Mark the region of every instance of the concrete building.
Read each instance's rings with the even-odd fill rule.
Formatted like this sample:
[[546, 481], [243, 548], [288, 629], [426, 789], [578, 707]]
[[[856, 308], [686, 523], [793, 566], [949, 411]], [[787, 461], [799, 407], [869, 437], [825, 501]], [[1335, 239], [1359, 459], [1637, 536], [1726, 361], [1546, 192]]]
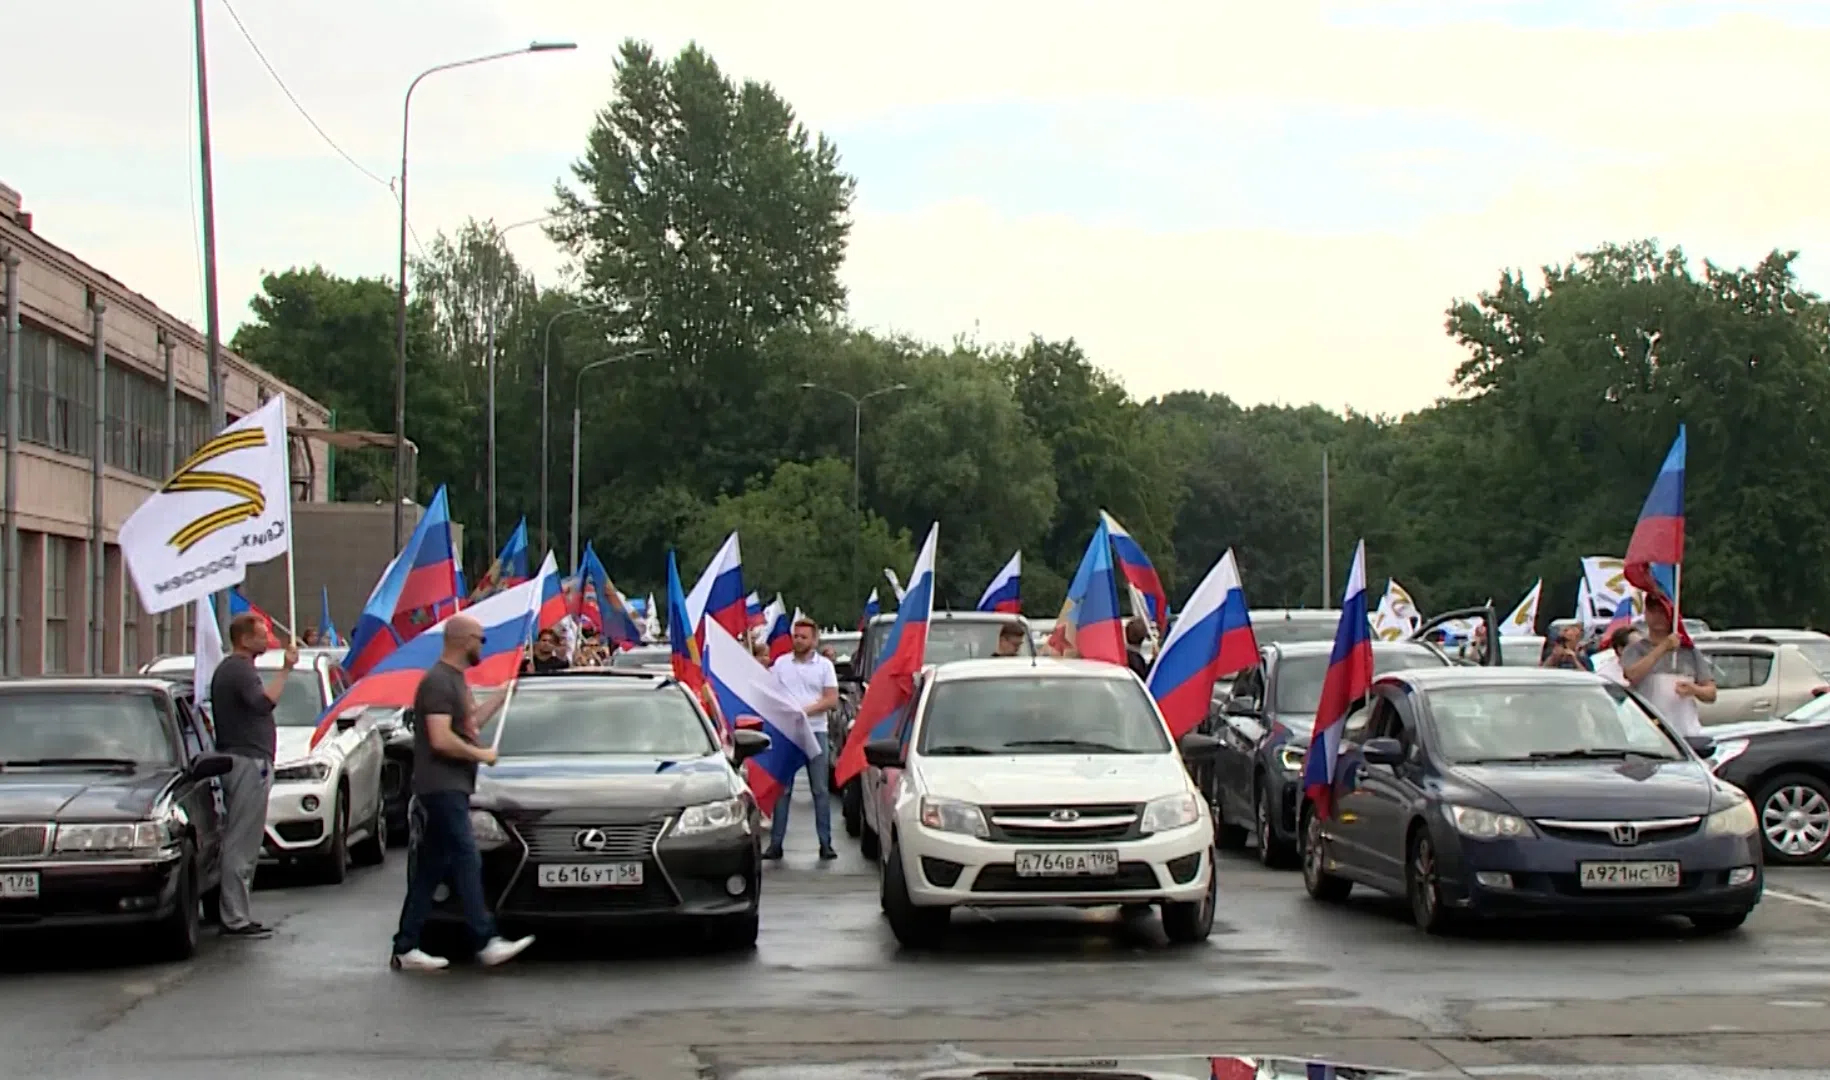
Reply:
[[[209, 422], [205, 343], [199, 333], [126, 286], [37, 234], [17, 192], [0, 184], [0, 258], [5, 262], [8, 312], [7, 379], [17, 387], [18, 432], [6, 431], [8, 453], [16, 455], [17, 492], [2, 491], [19, 533], [19, 559], [0, 580], [17, 580], [17, 593], [8, 597], [7, 655], [18, 657], [11, 674], [129, 670], [163, 652], [190, 652], [190, 628], [183, 610], [152, 617], [141, 611], [115, 542], [120, 525], [199, 443], [213, 434]], [[327, 448], [299, 432], [331, 425], [330, 410], [224, 349], [221, 355], [222, 396], [231, 422], [283, 391], [288, 400], [295, 501], [308, 503], [328, 501], [328, 470], [319, 464]], [[98, 396], [105, 420], [100, 532], [101, 578], [99, 604], [91, 606], [95, 536], [92, 473]], [[95, 351], [98, 326], [105, 353], [105, 375], [97, 386]], [[99, 656], [92, 657], [92, 640], [100, 637]], [[17, 304], [16, 334], [9, 316]]]

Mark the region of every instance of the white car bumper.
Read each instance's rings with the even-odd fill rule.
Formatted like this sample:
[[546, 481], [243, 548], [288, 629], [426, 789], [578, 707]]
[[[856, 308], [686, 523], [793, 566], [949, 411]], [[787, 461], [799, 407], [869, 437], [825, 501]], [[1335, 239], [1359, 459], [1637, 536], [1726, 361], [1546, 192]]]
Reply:
[[276, 781], [270, 791], [262, 858], [268, 860], [312, 854], [326, 846], [332, 838], [332, 816], [335, 810], [337, 775], [333, 772], [325, 781]]
[[[1135, 840], [1064, 845], [995, 842], [931, 829], [906, 821], [901, 824], [899, 845], [910, 899], [917, 906], [1067, 906], [1082, 907], [1155, 902], [1196, 902], [1205, 898], [1212, 873], [1212, 827], [1205, 819], [1193, 825]], [[1119, 871], [1115, 876], [1019, 876], [1016, 865], [1018, 852], [1116, 851]]]

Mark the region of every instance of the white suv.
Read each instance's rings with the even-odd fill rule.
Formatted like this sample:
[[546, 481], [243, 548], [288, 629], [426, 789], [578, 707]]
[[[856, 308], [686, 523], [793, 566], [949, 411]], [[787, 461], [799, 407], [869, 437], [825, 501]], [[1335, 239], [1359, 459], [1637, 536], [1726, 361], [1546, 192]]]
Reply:
[[1083, 660], [988, 658], [926, 668], [896, 736], [867, 744], [865, 847], [880, 858], [882, 907], [900, 943], [913, 948], [940, 944], [954, 907], [1161, 905], [1166, 936], [1177, 943], [1204, 941], [1211, 933], [1216, 895], [1213, 822], [1183, 759], [1208, 755], [1218, 746], [1210, 737], [1191, 733], [1178, 747], [1140, 680], [1125, 667]]

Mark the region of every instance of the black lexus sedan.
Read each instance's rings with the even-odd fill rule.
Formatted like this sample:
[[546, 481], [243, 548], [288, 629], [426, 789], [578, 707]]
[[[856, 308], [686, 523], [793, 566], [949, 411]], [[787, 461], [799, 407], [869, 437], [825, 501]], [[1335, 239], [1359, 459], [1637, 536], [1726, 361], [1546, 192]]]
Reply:
[[1426, 932], [1441, 933], [1466, 916], [1608, 914], [1685, 915], [1702, 934], [1740, 927], [1762, 896], [1763, 865], [1757, 815], [1746, 794], [1714, 776], [1699, 755], [1713, 748], [1707, 736], [1683, 741], [1631, 692], [1591, 673], [1543, 669], [1454, 667], [1400, 671], [1375, 679], [1367, 704], [1349, 719], [1336, 763], [1332, 812], [1324, 819], [1308, 801], [1302, 806], [1304, 879], [1312, 898], [1338, 903], [1358, 884], [1408, 898], [1414, 921]]
[[1716, 726], [1708, 730], [1716, 744], [1709, 761], [1717, 776], [1749, 794], [1759, 815], [1767, 864], [1800, 865], [1823, 863], [1830, 854], [1830, 695], [1814, 699], [1780, 719]]
[[193, 710], [189, 683], [153, 677], [21, 679], [0, 683], [0, 933], [130, 928], [162, 959], [187, 959], [194, 953], [205, 908], [213, 914], [220, 875], [220, 811], [214, 778], [228, 771], [230, 759], [214, 752], [207, 730]]
[[[648, 924], [694, 924], [719, 945], [745, 949], [756, 943], [761, 876], [759, 814], [737, 764], [768, 746], [768, 736], [740, 729], [727, 755], [712, 722], [688, 691], [669, 676], [600, 667], [521, 678], [501, 712], [479, 734], [499, 752], [496, 766], [480, 768], [471, 821], [483, 861], [485, 892], [500, 924], [519, 929], [577, 929]], [[462, 922], [456, 900], [440, 888], [433, 927]]]

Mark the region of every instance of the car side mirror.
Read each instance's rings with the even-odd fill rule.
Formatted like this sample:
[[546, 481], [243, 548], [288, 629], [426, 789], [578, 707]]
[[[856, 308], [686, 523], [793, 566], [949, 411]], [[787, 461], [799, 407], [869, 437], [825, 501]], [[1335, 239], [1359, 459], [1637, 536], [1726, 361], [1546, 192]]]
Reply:
[[759, 730], [740, 728], [734, 731], [732, 737], [734, 758], [738, 763], [766, 751], [771, 746], [772, 738]]
[[1179, 739], [1178, 748], [1184, 760], [1191, 763], [1205, 762], [1213, 759], [1219, 752], [1221, 745], [1220, 741], [1212, 736], [1190, 731]]
[[1685, 737], [1684, 741], [1689, 748], [1700, 757], [1707, 758], [1712, 756], [1716, 748], [1716, 741], [1708, 735], [1692, 735]]
[[1259, 698], [1248, 695], [1229, 697], [1223, 704], [1221, 710], [1222, 714], [1227, 716], [1248, 717], [1257, 717], [1261, 711]]
[[743, 715], [736, 718], [733, 724], [734, 732], [761, 732], [765, 723], [760, 717], [752, 715]]
[[210, 752], [200, 754], [192, 759], [185, 771], [187, 779], [193, 781], [200, 781], [221, 776], [230, 772], [233, 766], [233, 760], [230, 755], [223, 753]]
[[864, 746], [864, 756], [868, 765], [879, 768], [898, 768], [903, 766], [904, 762], [903, 748], [900, 740], [895, 738], [873, 740]]
[[1397, 739], [1386, 737], [1379, 737], [1367, 741], [1361, 751], [1364, 761], [1369, 764], [1395, 766], [1403, 762], [1407, 756], [1402, 743]]

